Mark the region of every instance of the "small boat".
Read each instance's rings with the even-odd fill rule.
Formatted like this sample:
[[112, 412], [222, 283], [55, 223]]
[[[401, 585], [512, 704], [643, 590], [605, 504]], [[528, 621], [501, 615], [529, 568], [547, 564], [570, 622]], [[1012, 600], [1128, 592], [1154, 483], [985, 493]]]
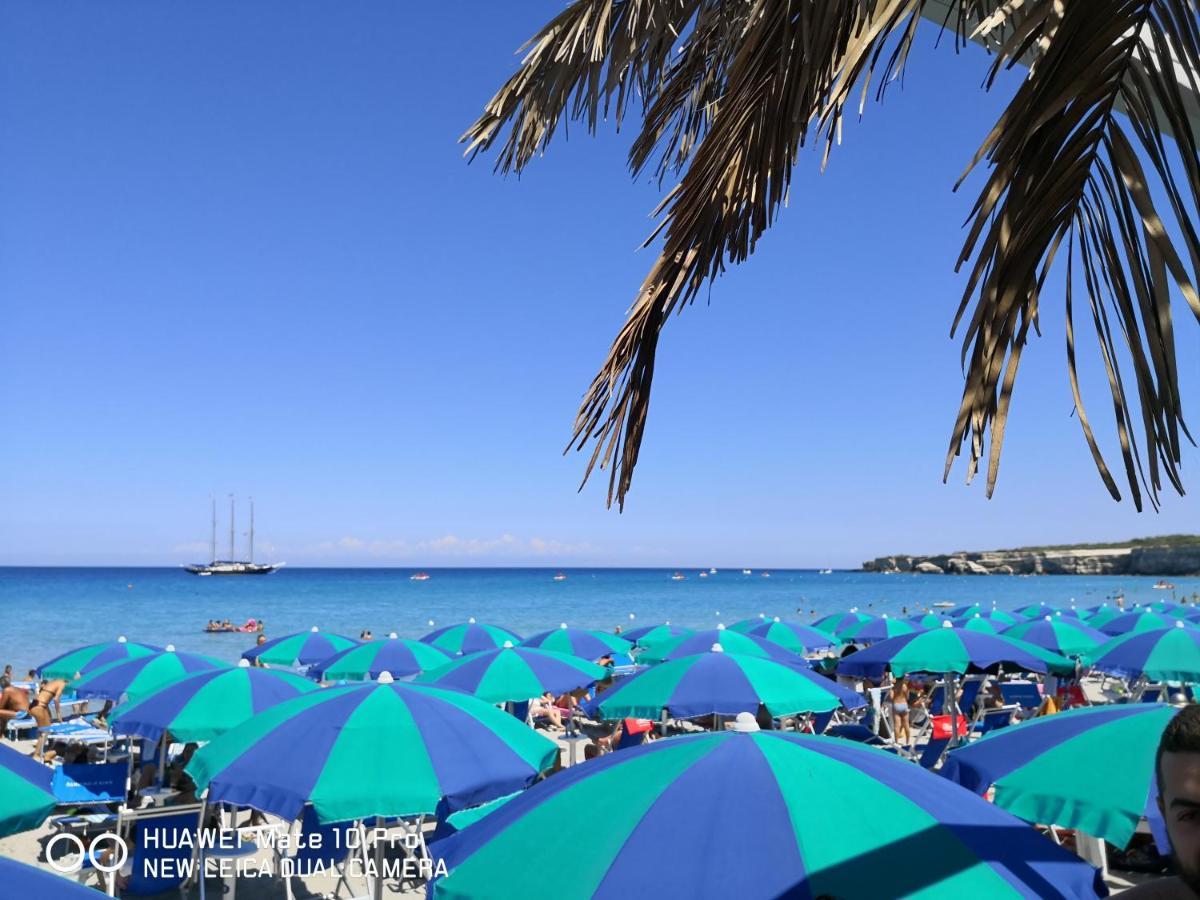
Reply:
[[945, 601], [941, 601], [930, 604], [933, 608], [951, 608], [955, 605], [951, 602]]
[[1154, 589], [1165, 590], [1171, 590], [1175, 589], [1175, 585], [1164, 580], [1161, 579], [1152, 586]]
[[818, 569], [818, 574], [825, 575], [832, 574], [832, 569], [828, 568]]
[[685, 580], [686, 576], [679, 572], [675, 572], [671, 577], [671, 580], [676, 581], [680, 581]]
[[568, 578], [564, 573], [560, 572], [553, 575], [553, 580], [557, 582], [564, 581]]
[[750, 569], [743, 569], [742, 572], [743, 575], [750, 575], [752, 574], [752, 570]]
[[700, 578], [707, 578], [709, 573], [705, 571], [700, 571], [698, 574]]
[[425, 581], [429, 580], [431, 576], [427, 573], [423, 572], [417, 572], [410, 576], [410, 581]]
[[709, 574], [717, 574], [718, 570], [715, 568], [710, 568], [709, 570]]
[[766, 578], [770, 577], [770, 573], [768, 572], [762, 572], [760, 576]]

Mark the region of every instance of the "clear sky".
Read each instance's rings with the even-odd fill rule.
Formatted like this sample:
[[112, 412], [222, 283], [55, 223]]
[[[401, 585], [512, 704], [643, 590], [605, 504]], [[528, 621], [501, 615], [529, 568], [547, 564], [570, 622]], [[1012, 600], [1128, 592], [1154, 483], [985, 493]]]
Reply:
[[[952, 272], [973, 192], [952, 194], [951, 186], [1000, 110], [1012, 81], [991, 98], [979, 89], [988, 60], [975, 48], [959, 56], [927, 26], [904, 85], [849, 129], [824, 176], [814, 152], [800, 162], [789, 208], [748, 264], [731, 272], [665, 332], [646, 444], [625, 514], [605, 510], [603, 477], [576, 494], [583, 457], [563, 454], [577, 404], [653, 257], [636, 247], [651, 228], [656, 186], [631, 182], [624, 164], [631, 133], [589, 138], [577, 127], [519, 179], [494, 176], [490, 157], [467, 166], [455, 141], [517, 62], [513, 51], [563, 4], [558, 0], [449, 3], [129, 0], [121, 2], [0, 3], [0, 436], [0, 564], [174, 564], [206, 557], [209, 494], [256, 497], [260, 554], [298, 565], [854, 565], [868, 556], [1197, 530], [1197, 501], [1169, 496], [1160, 515], [1111, 502], [1095, 473], [1072, 411], [1065, 371], [1061, 302], [1043, 299], [1043, 334], [1024, 355], [996, 498], [963, 484], [961, 467], [942, 485], [942, 459], [961, 391], [958, 346], [947, 333], [963, 281]], [[1196, 326], [1180, 318], [1185, 403], [1200, 389]], [[1108, 436], [1111, 408], [1087, 345], [1092, 417]], [[1196, 451], [1189, 452], [1184, 475], [1200, 490]]]

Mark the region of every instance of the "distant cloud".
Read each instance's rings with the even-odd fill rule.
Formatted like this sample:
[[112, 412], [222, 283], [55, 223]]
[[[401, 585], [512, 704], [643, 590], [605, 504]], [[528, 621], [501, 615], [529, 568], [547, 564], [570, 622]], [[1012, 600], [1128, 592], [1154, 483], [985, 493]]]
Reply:
[[592, 553], [596, 548], [588, 542], [574, 543], [534, 536], [525, 540], [508, 532], [493, 538], [467, 537], [451, 534], [418, 540], [396, 539], [369, 539], [348, 535], [333, 541], [324, 541], [312, 548], [312, 556], [353, 555], [384, 559], [424, 561], [435, 558], [492, 556], [516, 559], [534, 557], [569, 557]]

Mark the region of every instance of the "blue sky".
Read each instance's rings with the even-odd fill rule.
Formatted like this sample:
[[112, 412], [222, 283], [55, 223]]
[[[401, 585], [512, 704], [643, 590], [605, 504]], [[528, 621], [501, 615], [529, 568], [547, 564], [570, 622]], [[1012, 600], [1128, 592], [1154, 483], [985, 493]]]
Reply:
[[[259, 550], [295, 565], [854, 565], [869, 556], [1196, 530], [1196, 501], [1170, 496], [1157, 516], [1107, 499], [1070, 410], [1059, 302], [1043, 301], [1043, 334], [1024, 355], [996, 498], [940, 471], [961, 388], [957, 343], [947, 333], [963, 281], [952, 272], [973, 192], [950, 188], [1006, 100], [1011, 79], [989, 98], [979, 88], [988, 60], [975, 48], [958, 56], [927, 26], [903, 86], [849, 129], [823, 176], [815, 152], [800, 161], [787, 210], [749, 264], [733, 270], [665, 332], [646, 444], [625, 514], [605, 510], [602, 478], [576, 494], [583, 458], [563, 454], [576, 406], [653, 257], [636, 249], [651, 227], [656, 187], [630, 181], [623, 161], [632, 133], [589, 138], [577, 127], [519, 179], [494, 176], [489, 157], [467, 166], [455, 141], [517, 62], [513, 52], [562, 3], [224, 2], [193, 4], [164, 0], [103, 4], [75, 2], [0, 5], [0, 299], [0, 413], [0, 564], [176, 564], [206, 555], [209, 494], [257, 498]], [[1185, 402], [1200, 386], [1195, 326], [1180, 325]], [[1110, 409], [1089, 348], [1091, 416], [1108, 434]], [[1188, 452], [1184, 473], [1196, 487], [1197, 453]]]

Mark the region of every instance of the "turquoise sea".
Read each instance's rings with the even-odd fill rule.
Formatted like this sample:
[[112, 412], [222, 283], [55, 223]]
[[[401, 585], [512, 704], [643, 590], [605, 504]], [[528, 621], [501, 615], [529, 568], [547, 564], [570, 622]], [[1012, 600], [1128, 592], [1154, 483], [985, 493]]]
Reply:
[[239, 623], [251, 617], [264, 619], [269, 637], [316, 627], [356, 638], [365, 627], [381, 638], [393, 631], [404, 637], [419, 637], [434, 627], [468, 619], [504, 625], [525, 636], [564, 622], [574, 626], [606, 629], [665, 621], [692, 627], [712, 627], [762, 613], [807, 622], [826, 612], [856, 608], [897, 616], [937, 602], [996, 604], [1008, 610], [1034, 602], [1090, 607], [1123, 593], [1127, 606], [1200, 592], [1200, 579], [1175, 579], [1175, 591], [1152, 589], [1155, 578], [1063, 576], [946, 576], [888, 575], [848, 571], [822, 575], [814, 571], [769, 570], [769, 577], [729, 569], [701, 578], [697, 569], [681, 571], [687, 578], [675, 582], [669, 569], [565, 569], [566, 580], [554, 581], [554, 569], [481, 568], [427, 569], [429, 581], [412, 582], [413, 569], [286, 569], [265, 577], [195, 577], [175, 568], [0, 568], [0, 613], [3, 617], [1, 663], [12, 663], [18, 673], [75, 646], [127, 636], [131, 640], [165, 644], [234, 661], [254, 640], [245, 634], [206, 634], [201, 630], [211, 617]]

